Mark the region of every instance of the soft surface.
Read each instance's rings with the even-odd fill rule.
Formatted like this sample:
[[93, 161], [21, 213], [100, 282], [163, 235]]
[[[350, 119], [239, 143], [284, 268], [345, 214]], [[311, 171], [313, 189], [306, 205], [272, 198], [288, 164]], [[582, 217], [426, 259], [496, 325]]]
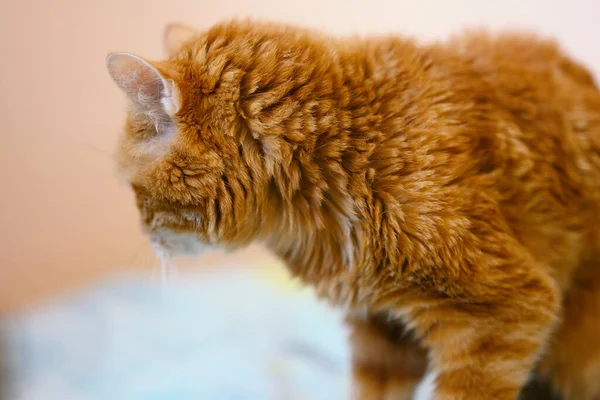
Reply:
[[36, 400], [151, 399], [240, 399], [249, 400], [340, 399], [347, 398], [349, 357], [346, 348], [346, 336], [338, 314], [316, 299], [311, 292], [294, 287], [274, 269], [227, 269], [171, 279], [166, 283], [152, 282], [140, 277], [125, 277], [110, 281], [27, 314], [15, 316], [3, 322], [11, 358], [11, 399]]

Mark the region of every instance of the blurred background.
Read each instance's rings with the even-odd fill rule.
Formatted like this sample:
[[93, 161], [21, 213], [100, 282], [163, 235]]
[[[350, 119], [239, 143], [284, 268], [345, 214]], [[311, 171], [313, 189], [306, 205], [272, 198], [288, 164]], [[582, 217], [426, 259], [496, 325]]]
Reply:
[[[21, 383], [11, 394], [17, 398], [135, 398], [134, 392], [118, 392], [127, 384], [120, 379], [143, 361], [158, 360], [157, 349], [173, 349], [166, 338], [186, 336], [179, 329], [198, 329], [214, 323], [228, 324], [223, 315], [239, 319], [239, 303], [247, 302], [242, 292], [256, 301], [241, 314], [252, 317], [246, 323], [262, 339], [267, 325], [259, 326], [256, 317], [269, 321], [287, 314], [292, 335], [317, 318], [337, 314], [312, 300], [312, 294], [296, 299], [303, 292], [290, 284], [278, 261], [257, 246], [233, 255], [212, 254], [201, 260], [180, 262], [180, 267], [190, 278], [161, 284], [158, 263], [141, 233], [131, 191], [117, 179], [112, 155], [124, 118], [125, 100], [105, 70], [105, 55], [112, 51], [128, 51], [153, 59], [163, 58], [162, 31], [166, 23], [176, 21], [203, 28], [230, 17], [252, 17], [302, 24], [336, 34], [390, 32], [411, 34], [426, 40], [443, 37], [466, 27], [523, 28], [557, 37], [571, 54], [599, 74], [600, 54], [598, 50], [600, 3], [596, 0], [411, 1], [307, 0], [302, 1], [270, 0], [102, 0], [0, 0], [0, 258], [0, 313], [4, 321], [8, 374]], [[185, 398], [185, 394], [169, 397], [188, 380], [182, 371], [179, 377], [167, 374], [164, 362], [134, 381], [141, 398]], [[314, 343], [325, 343], [343, 335], [334, 317], [324, 325]], [[239, 391], [221, 395], [200, 395], [188, 387], [191, 398], [247, 398], [249, 387], [240, 382]], [[297, 318], [282, 305], [286, 302], [253, 294], [283, 290], [297, 309]], [[131, 343], [165, 325], [172, 327], [132, 352]], [[268, 396], [256, 389], [257, 398], [293, 398], [271, 387]], [[198, 352], [198, 358], [187, 361], [191, 369], [202, 370], [202, 359], [207, 353]], [[227, 285], [233, 275], [241, 286], [229, 285], [230, 292], [203, 290]], [[162, 389], [147, 384], [158, 376], [170, 375]], [[344, 361], [343, 347], [334, 347], [330, 360]], [[72, 370], [52, 375], [48, 371], [67, 362]], [[258, 343], [243, 342], [231, 337], [239, 352]], [[198, 343], [181, 340], [177, 349], [185, 353], [186, 346], [199, 347]], [[345, 370], [330, 365], [328, 371], [343, 376]], [[210, 311], [221, 312], [211, 323]], [[244, 286], [249, 281], [268, 288]], [[275, 327], [270, 328], [274, 338], [279, 334]], [[219, 272], [206, 278], [207, 270]], [[117, 356], [125, 351], [127, 358], [122, 360]], [[86, 374], [80, 370], [96, 365]], [[275, 370], [265, 367], [272, 378]], [[211, 332], [218, 337], [223, 331]]]

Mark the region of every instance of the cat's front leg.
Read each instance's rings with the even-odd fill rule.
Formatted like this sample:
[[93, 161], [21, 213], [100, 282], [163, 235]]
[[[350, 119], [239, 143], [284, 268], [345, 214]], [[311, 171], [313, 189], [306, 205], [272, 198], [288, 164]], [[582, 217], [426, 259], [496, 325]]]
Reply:
[[[496, 301], [484, 302], [444, 299], [416, 309], [411, 313], [410, 320], [423, 335], [423, 342], [429, 347], [435, 380], [434, 400], [512, 400], [517, 399], [547, 341], [555, 322], [558, 311], [559, 297], [550, 279], [540, 276], [528, 276], [501, 291]], [[493, 293], [496, 288], [489, 288]]]

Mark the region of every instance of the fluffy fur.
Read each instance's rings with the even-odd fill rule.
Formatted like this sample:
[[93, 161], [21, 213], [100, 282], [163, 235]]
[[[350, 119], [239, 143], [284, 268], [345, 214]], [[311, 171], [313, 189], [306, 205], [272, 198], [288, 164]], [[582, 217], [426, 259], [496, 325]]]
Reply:
[[144, 226], [154, 240], [176, 254], [206, 244], [232, 249], [259, 240], [283, 259], [293, 273], [333, 303], [348, 309], [357, 399], [408, 399], [426, 369], [435, 375], [435, 399], [515, 399], [535, 370], [538, 378], [550, 381], [554, 391], [571, 400], [600, 399], [600, 271], [600, 94], [589, 72], [564, 54], [554, 42], [523, 34], [491, 35], [481, 31], [465, 34], [445, 42], [424, 45], [402, 37], [336, 38], [299, 28], [248, 21], [233, 21], [194, 34], [171, 46], [168, 61], [152, 62], [125, 54], [110, 55], [107, 63], [112, 76], [132, 101], [119, 154], [121, 171], [134, 189]]

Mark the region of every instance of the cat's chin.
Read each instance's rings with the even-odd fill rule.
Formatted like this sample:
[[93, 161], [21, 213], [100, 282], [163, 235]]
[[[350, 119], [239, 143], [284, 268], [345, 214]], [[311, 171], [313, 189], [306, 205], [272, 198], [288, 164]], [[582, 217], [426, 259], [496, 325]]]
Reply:
[[150, 240], [154, 249], [157, 254], [162, 257], [166, 256], [170, 258], [175, 257], [197, 258], [207, 253], [213, 252], [218, 249], [215, 245], [203, 242], [195, 235], [188, 233], [181, 233], [164, 230], [151, 234]]

